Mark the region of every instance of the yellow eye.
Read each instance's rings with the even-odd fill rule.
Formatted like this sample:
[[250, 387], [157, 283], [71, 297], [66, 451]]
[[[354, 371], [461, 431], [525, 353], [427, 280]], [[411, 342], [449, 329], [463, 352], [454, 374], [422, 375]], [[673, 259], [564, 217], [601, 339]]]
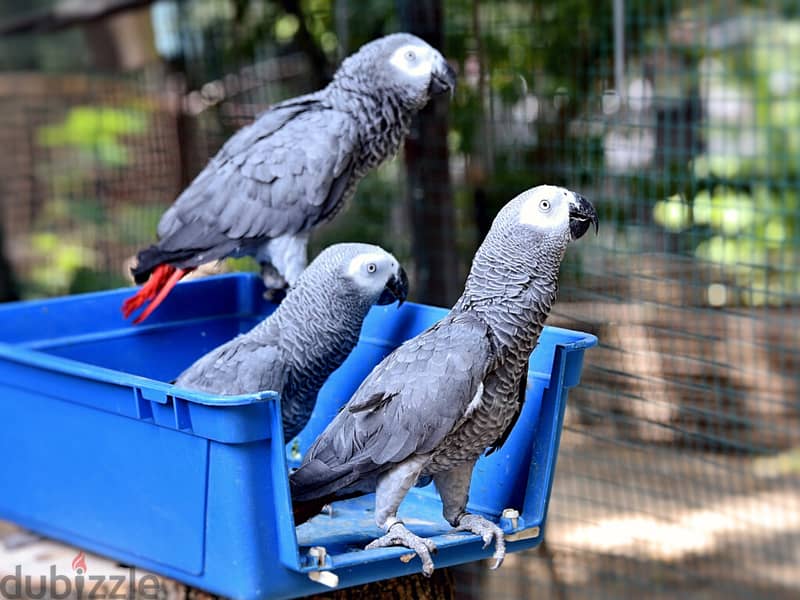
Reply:
[[549, 200], [541, 200], [539, 205], [541, 210], [546, 212], [550, 210], [551, 205]]
[[366, 268], [368, 273], [371, 273], [369, 274], [376, 272], [377, 268], [377, 266], [373, 263], [369, 263]]

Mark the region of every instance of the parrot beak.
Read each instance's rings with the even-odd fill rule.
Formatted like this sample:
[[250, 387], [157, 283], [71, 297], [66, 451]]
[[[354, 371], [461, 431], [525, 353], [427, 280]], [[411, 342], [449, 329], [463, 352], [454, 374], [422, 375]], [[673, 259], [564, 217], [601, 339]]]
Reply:
[[452, 95], [456, 85], [456, 74], [452, 67], [443, 59], [432, 74], [429, 86], [429, 95], [434, 96], [448, 92]]
[[407, 275], [403, 268], [399, 267], [398, 273], [392, 276], [386, 285], [380, 297], [377, 302], [378, 305], [385, 305], [390, 304], [396, 300], [398, 303], [398, 307], [403, 304], [407, 297], [409, 289], [409, 283]]
[[573, 192], [573, 197], [570, 201], [569, 208], [569, 215], [570, 221], [569, 226], [572, 239], [576, 240], [583, 236], [590, 227], [591, 223], [595, 225], [596, 234], [599, 230], [599, 224], [597, 212], [592, 204], [585, 198], [579, 194]]

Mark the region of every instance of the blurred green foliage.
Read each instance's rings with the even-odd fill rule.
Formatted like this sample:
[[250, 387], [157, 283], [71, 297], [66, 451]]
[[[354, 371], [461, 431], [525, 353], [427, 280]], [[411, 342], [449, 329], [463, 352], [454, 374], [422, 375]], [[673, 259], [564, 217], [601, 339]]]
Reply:
[[[89, 54], [82, 28], [71, 28], [63, 30], [51, 32], [46, 35], [10, 35], [0, 36], [0, 71], [13, 70], [22, 70], [48, 72], [86, 69], [89, 65]], [[12, 22], [27, 15], [39, 13], [44, 10], [53, 8], [56, 0], [1, 0], [0, 5], [0, 18], [6, 22]]]
[[27, 244], [35, 265], [22, 285], [25, 296], [47, 296], [82, 292], [119, 286], [127, 283], [118, 266], [108, 264], [98, 249], [112, 244], [127, 243], [137, 244], [151, 236], [163, 207], [120, 203], [111, 211], [97, 198], [90, 196], [103, 172], [126, 167], [133, 159], [126, 140], [146, 134], [149, 126], [149, 114], [132, 102], [126, 107], [100, 106], [75, 106], [68, 110], [63, 120], [40, 127], [37, 131], [36, 142], [40, 147], [52, 149], [51, 162], [39, 168], [38, 175], [46, 184], [50, 191], [43, 206], [39, 209]]
[[800, 20], [785, 21], [764, 17], [752, 23], [748, 40], [700, 58], [698, 71], [706, 90], [707, 115], [704, 122], [705, 151], [689, 164], [693, 187], [654, 204], [654, 220], [670, 231], [681, 232], [693, 229], [703, 232], [693, 250], [695, 256], [723, 268], [735, 283], [733, 299], [749, 305], [781, 305], [796, 301], [800, 296], [800, 203], [797, 198], [800, 187], [800, 67], [794, 57], [800, 55]]
[[37, 140], [40, 145], [47, 147], [71, 147], [82, 153], [89, 154], [92, 159], [96, 158], [101, 164], [109, 166], [125, 166], [130, 160], [130, 156], [122, 138], [127, 135], [145, 134], [147, 123], [147, 115], [141, 110], [130, 108], [126, 109], [102, 106], [78, 106], [70, 109], [63, 122], [42, 127], [38, 131]]
[[[458, 250], [466, 263], [493, 213], [520, 190], [545, 181], [595, 193], [604, 227], [661, 227], [677, 249], [725, 271], [735, 291], [727, 299], [754, 305], [793, 302], [798, 295], [800, 150], [800, 23], [795, 3], [754, 3], [697, 5], [686, 1], [625, 2], [628, 76], [637, 76], [650, 59], [656, 107], [704, 96], [693, 122], [669, 123], [631, 120], [629, 112], [609, 113], [601, 106], [613, 85], [613, 3], [572, 0], [549, 3], [490, 0], [444, 0], [445, 54], [458, 71], [459, 84], [451, 104], [449, 145], [453, 167]], [[183, 53], [179, 66], [193, 90], [257, 61], [299, 52], [307, 57], [311, 72], [271, 84], [265, 92], [270, 102], [319, 87], [331, 76], [340, 60], [369, 39], [405, 28], [402, 3], [391, 0], [200, 0], [178, 3]], [[123, 105], [75, 106], [59, 121], [38, 130], [37, 143], [53, 150], [54, 161], [66, 151], [69, 167], [41, 173], [52, 189], [53, 205], [39, 217], [38, 232], [67, 200], [75, 228], [86, 230], [72, 241], [88, 250], [105, 238], [133, 246], [151, 241], [163, 207], [128, 201], [105, 207], [83, 200], [99, 169], [125, 169], [133, 159], [127, 140], [147, 133], [151, 122], [146, 108], [130, 102]], [[313, 238], [313, 251], [336, 241], [355, 238], [382, 244], [402, 257], [409, 256], [410, 235], [398, 200], [404, 197], [402, 163], [397, 160], [370, 174], [360, 186], [349, 210]], [[695, 128], [699, 136], [682, 150], [674, 138], [659, 139], [658, 157], [645, 166], [614, 172], [608, 166], [604, 134], [617, 123], [630, 140], [639, 132], [668, 133]], [[92, 252], [74, 251], [61, 260], [63, 274], [53, 277], [51, 287], [64, 291], [73, 280], [95, 285], [88, 272], [109, 270]], [[217, 126], [222, 140], [233, 131], [219, 105], [205, 110], [197, 120], [199, 129]], [[564, 274], [580, 277], [582, 252], [592, 252], [586, 243], [571, 253]], [[712, 41], [720, 37], [703, 26], [748, 33], [727, 45]], [[31, 244], [37, 253], [47, 253], [47, 238]], [[681, 27], [701, 27], [680, 40]], [[620, 234], [613, 242], [621, 246], [633, 239]], [[663, 250], [654, 235], [648, 249]], [[651, 60], [668, 55], [667, 63]], [[236, 261], [235, 268], [253, 268]]]
[[38, 232], [31, 234], [30, 241], [33, 252], [41, 258], [37, 261], [30, 274], [33, 295], [62, 295], [73, 290], [73, 284], [76, 273], [87, 269], [91, 270], [95, 268], [97, 263], [97, 256], [91, 245], [92, 240], [86, 238], [85, 231], [78, 230], [77, 235], [67, 237], [63, 233], [47, 232]]

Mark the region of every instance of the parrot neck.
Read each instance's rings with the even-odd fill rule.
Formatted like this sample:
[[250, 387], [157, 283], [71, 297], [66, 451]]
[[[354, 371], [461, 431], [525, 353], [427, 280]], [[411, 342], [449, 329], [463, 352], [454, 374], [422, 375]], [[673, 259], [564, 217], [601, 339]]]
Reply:
[[453, 311], [469, 311], [477, 315], [490, 327], [501, 347], [512, 353], [526, 358], [535, 346], [544, 323], [557, 296], [560, 259], [563, 254], [543, 252], [533, 256], [518, 248], [513, 252], [506, 253], [492, 249], [478, 252], [465, 286], [465, 291], [454, 307]]
[[263, 326], [263, 336], [273, 335], [276, 330], [280, 332], [281, 346], [286, 354], [294, 359], [287, 361], [283, 394], [293, 401], [284, 413], [284, 426], [287, 430], [287, 435], [293, 436], [304, 426], [313, 408], [317, 392], [331, 373], [342, 364], [358, 341], [363, 319], [370, 307], [358, 299], [352, 300], [335, 297], [332, 292], [312, 286], [292, 289], [270, 318], [271, 324]]
[[299, 286], [290, 291], [282, 302], [280, 311], [276, 311], [276, 317], [294, 323], [299, 337], [304, 338], [302, 341], [309, 344], [307, 352], [315, 353], [318, 348], [323, 355], [329, 350], [323, 347], [331, 344], [338, 345], [344, 338], [357, 340], [362, 322], [370, 307], [368, 302], [355, 295], [345, 297], [337, 296], [331, 289], [324, 286]]
[[326, 94], [337, 109], [347, 113], [359, 124], [360, 146], [355, 176], [361, 177], [397, 153], [410, 128], [413, 112], [404, 107], [391, 95], [366, 94], [363, 89], [369, 89], [369, 85], [355, 86], [351, 80], [345, 78], [334, 80], [326, 90]]

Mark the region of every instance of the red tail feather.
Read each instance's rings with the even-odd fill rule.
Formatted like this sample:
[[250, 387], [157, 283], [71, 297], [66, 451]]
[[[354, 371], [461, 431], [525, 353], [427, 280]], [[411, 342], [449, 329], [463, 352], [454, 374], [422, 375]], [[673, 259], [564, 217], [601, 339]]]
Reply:
[[150, 303], [132, 323], [136, 324], [140, 323], [146, 319], [164, 299], [181, 278], [193, 270], [193, 268], [183, 269], [178, 269], [170, 265], [162, 264], [155, 268], [148, 279], [135, 295], [125, 300], [122, 306], [122, 313], [125, 318], [130, 317], [135, 311], [148, 302]]

